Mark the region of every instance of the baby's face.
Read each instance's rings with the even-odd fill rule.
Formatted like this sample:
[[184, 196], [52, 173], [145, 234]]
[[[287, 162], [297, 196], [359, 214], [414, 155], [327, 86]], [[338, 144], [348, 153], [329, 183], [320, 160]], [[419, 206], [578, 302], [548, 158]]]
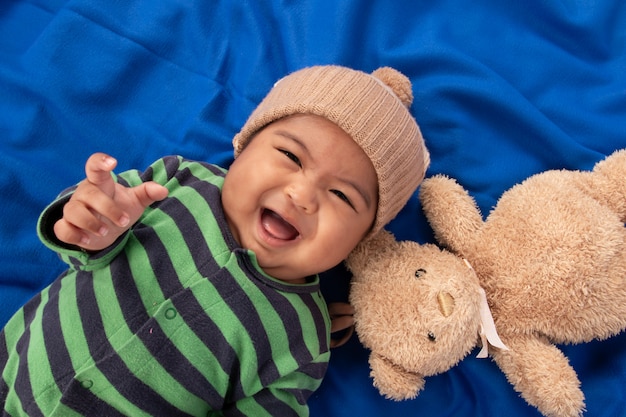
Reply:
[[231, 231], [241, 246], [255, 252], [259, 263], [266, 273], [278, 279], [296, 283], [303, 282], [306, 277], [325, 271], [341, 262], [367, 233], [374, 221], [378, 203], [377, 177], [373, 165], [365, 153], [341, 128], [324, 118], [312, 115], [296, 115], [273, 122], [258, 133], [233, 163], [226, 177], [222, 193], [222, 202]]

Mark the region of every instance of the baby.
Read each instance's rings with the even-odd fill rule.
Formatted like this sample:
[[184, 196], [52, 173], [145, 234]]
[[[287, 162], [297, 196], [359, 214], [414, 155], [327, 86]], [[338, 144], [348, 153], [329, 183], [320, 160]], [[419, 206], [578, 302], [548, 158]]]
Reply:
[[219, 167], [174, 156], [162, 158], [141, 173], [135, 170], [114, 175], [116, 160], [106, 154], [95, 154], [86, 161], [86, 179], [60, 196], [42, 214], [37, 228], [41, 240], [69, 264], [69, 270], [24, 306], [0, 332], [0, 399], [4, 416], [308, 416], [307, 398], [319, 387], [329, 360], [330, 317], [320, 291], [318, 274], [339, 264], [360, 242], [378, 233], [400, 211], [424, 177], [430, 159], [418, 127], [408, 110], [412, 100], [410, 80], [392, 68], [381, 68], [371, 75], [339, 66], [318, 66], [297, 71], [278, 81], [233, 140], [236, 158], [228, 171]]

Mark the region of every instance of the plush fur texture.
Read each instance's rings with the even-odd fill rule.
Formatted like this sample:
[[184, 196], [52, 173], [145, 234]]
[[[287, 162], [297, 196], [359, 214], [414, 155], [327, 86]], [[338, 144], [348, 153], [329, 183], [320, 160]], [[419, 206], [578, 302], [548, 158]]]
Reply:
[[[485, 220], [471, 196], [455, 180], [442, 176], [429, 177], [422, 185], [420, 197], [426, 215], [443, 250], [429, 244], [421, 245], [414, 242], [398, 242], [387, 232], [361, 245], [346, 262], [354, 275], [350, 298], [355, 311], [356, 331], [363, 344], [371, 350], [370, 363], [375, 386], [387, 397], [399, 400], [415, 397], [424, 385], [424, 377], [450, 370], [480, 342], [479, 288], [485, 289], [497, 331], [508, 350], [490, 347], [489, 352], [515, 389], [545, 416], [576, 417], [584, 412], [584, 397], [575, 371], [554, 343], [581, 343], [612, 336], [626, 329], [626, 150], [620, 150], [598, 163], [591, 172], [567, 171], [548, 171], [535, 175], [506, 191]], [[461, 258], [467, 259], [474, 269], [469, 268]]]

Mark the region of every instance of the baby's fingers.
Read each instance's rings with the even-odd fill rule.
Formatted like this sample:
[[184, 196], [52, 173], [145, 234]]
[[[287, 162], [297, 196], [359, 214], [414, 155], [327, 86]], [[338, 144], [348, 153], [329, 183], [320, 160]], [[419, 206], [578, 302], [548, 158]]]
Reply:
[[[78, 226], [95, 233], [104, 223], [100, 221], [100, 225], [96, 225], [93, 218], [100, 220], [107, 220], [119, 227], [126, 227], [129, 222], [129, 215], [125, 208], [124, 204], [112, 197], [102, 190], [101, 185], [92, 184], [89, 180], [83, 180], [79, 185], [69, 201], [64, 207], [64, 217], [72, 223], [76, 224], [80, 222]], [[120, 187], [121, 194], [122, 198], [127, 191], [124, 187], [113, 182], [113, 187]], [[85, 214], [90, 212], [91, 216]], [[114, 195], [118, 191], [113, 191]]]
[[86, 180], [100, 188], [107, 194], [112, 197], [114, 193], [115, 187], [114, 189], [115, 182], [110, 174], [117, 165], [116, 159], [104, 153], [95, 153], [90, 156], [85, 165]]
[[[103, 217], [95, 212], [82, 202], [78, 200], [69, 200], [63, 208], [63, 216], [61, 224], [61, 232], [65, 234], [65, 240], [57, 233], [57, 237], [64, 242], [75, 244], [76, 236], [79, 232], [84, 237], [90, 234], [101, 236], [106, 236], [109, 230], [109, 228]], [[57, 232], [55, 224], [55, 233]], [[74, 240], [70, 242], [68, 240]]]
[[168, 189], [165, 187], [155, 182], [147, 182], [142, 184], [131, 189], [134, 193], [136, 197], [143, 209], [144, 209], [156, 201], [163, 200], [168, 194]]
[[89, 234], [82, 230], [76, 227], [64, 219], [60, 219], [55, 223], [53, 228], [55, 236], [62, 242], [72, 245], [83, 247], [89, 244], [91, 239]]

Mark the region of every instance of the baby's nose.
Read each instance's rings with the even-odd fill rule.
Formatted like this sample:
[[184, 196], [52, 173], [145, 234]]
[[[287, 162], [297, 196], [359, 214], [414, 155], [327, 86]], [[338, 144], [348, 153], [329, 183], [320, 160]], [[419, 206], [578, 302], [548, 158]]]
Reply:
[[315, 186], [305, 179], [291, 182], [286, 188], [286, 193], [288, 197], [293, 203], [298, 208], [309, 214], [316, 212], [318, 210], [319, 206], [318, 192]]

